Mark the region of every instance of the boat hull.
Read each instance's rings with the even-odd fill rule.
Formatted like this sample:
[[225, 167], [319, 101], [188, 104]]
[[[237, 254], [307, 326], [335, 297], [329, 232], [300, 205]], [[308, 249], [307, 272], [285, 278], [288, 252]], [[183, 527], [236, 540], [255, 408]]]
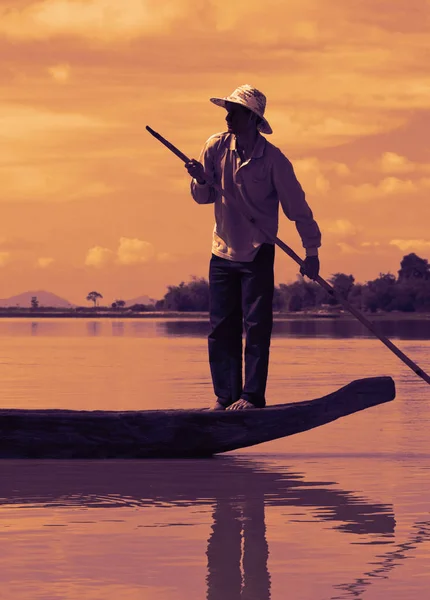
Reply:
[[96, 459], [119, 458], [187, 458], [208, 457], [216, 454], [251, 446], [298, 433], [329, 423], [342, 417], [395, 399], [395, 382], [389, 377], [377, 377], [357, 380], [326, 396], [308, 401], [270, 406], [263, 409], [236, 411], [213, 411], [205, 409], [182, 410], [114, 411], [33, 410], [0, 409], [0, 458], [21, 458], [54, 459], [91, 458]]

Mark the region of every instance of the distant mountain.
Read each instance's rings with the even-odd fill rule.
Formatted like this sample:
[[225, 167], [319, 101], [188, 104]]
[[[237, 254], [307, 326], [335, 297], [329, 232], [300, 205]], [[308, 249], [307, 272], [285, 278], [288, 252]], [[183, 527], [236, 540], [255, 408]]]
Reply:
[[29, 291], [4, 299], [0, 299], [0, 307], [14, 307], [18, 306], [22, 308], [29, 308], [31, 305], [31, 297], [36, 296], [40, 306], [62, 308], [69, 308], [75, 306], [67, 300], [49, 292], [39, 290], [37, 291]]
[[143, 295], [131, 299], [126, 301], [126, 306], [129, 307], [135, 304], [143, 304], [147, 305], [151, 304], [155, 304], [156, 300], [149, 297], [145, 295]]

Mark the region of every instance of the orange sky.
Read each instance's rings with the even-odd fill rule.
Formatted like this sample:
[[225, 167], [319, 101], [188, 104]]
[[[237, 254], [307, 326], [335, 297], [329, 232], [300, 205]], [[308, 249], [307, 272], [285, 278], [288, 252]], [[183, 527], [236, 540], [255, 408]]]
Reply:
[[[189, 179], [181, 162], [144, 131], [147, 123], [189, 155], [197, 157], [206, 138], [224, 128], [225, 112], [208, 101], [209, 96], [225, 96], [240, 84], [250, 83], [268, 95], [267, 117], [275, 133], [268, 138], [291, 159], [323, 234], [321, 257], [323, 278], [339, 271], [353, 274], [361, 282], [388, 271], [396, 273], [403, 254], [413, 252], [430, 259], [430, 147], [429, 143], [430, 107], [430, 0], [291, 0], [287, 1], [226, 0], [47, 0], [41, 1], [13, 0], [0, 3], [0, 178], [0, 298], [32, 289], [47, 289], [79, 304], [93, 288], [102, 293], [106, 302], [146, 294], [159, 299], [169, 286], [193, 275], [207, 276], [214, 207], [196, 205], [189, 194]], [[298, 267], [278, 250], [276, 265], [277, 283], [294, 280]], [[293, 225], [281, 214], [280, 237], [302, 255], [301, 243]]]

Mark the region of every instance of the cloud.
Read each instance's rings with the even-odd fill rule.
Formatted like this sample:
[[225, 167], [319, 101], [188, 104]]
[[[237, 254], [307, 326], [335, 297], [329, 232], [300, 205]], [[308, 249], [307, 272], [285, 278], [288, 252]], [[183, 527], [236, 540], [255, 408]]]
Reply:
[[323, 232], [328, 244], [337, 246], [340, 250], [342, 254], [354, 254], [371, 255], [375, 249], [381, 246], [381, 242], [375, 241], [363, 240], [363, 233], [369, 234], [368, 228], [353, 223], [347, 219], [336, 219], [332, 221], [321, 222]]
[[316, 195], [326, 195], [339, 178], [343, 179], [350, 174], [350, 169], [346, 164], [334, 161], [324, 160], [314, 157], [305, 157], [293, 161], [293, 166], [297, 176], [302, 186], [307, 194]]
[[77, 112], [73, 113], [67, 112], [50, 111], [40, 108], [25, 106], [14, 105], [10, 103], [0, 103], [0, 129], [3, 137], [14, 139], [23, 139], [27, 140], [29, 136], [45, 136], [52, 133], [76, 132], [78, 130], [101, 128], [106, 125], [98, 118], [86, 116]]
[[2, 182], [2, 194], [0, 201], [29, 201], [33, 202], [42, 201], [62, 202], [84, 198], [94, 198], [104, 196], [112, 192], [114, 187], [103, 181], [92, 180], [96, 175], [86, 172], [85, 162], [81, 164], [71, 163], [73, 164], [41, 165], [21, 165], [0, 167], [0, 174]]
[[380, 162], [380, 167], [383, 173], [409, 173], [414, 171], [415, 167], [414, 163], [410, 161], [405, 157], [397, 154], [393, 152], [385, 152], [382, 156]]
[[114, 254], [110, 249], [101, 247], [100, 246], [96, 246], [89, 249], [86, 256], [85, 261], [85, 266], [91, 266], [99, 268], [103, 267], [112, 262]]
[[324, 227], [324, 231], [329, 233], [333, 233], [338, 235], [350, 237], [351, 236], [355, 236], [361, 229], [361, 228], [353, 224], [347, 219], [336, 219]]
[[[171, 124], [182, 123], [184, 102], [199, 125], [190, 124], [187, 136], [197, 137], [210, 121], [207, 99], [210, 95], [224, 94], [248, 79], [268, 95], [268, 116], [277, 137], [294, 149], [325, 147], [390, 130], [404, 124], [410, 117], [409, 108], [430, 108], [429, 81], [427, 71], [428, 36], [405, 35], [400, 39], [391, 28], [376, 29], [371, 20], [379, 16], [370, 3], [362, 10], [357, 5], [324, 0], [324, 8], [318, 0], [292, 0], [283, 4], [275, 0], [264, 2], [238, 0], [231, 4], [220, 0], [203, 3], [198, 0], [129, 0], [126, 4], [115, 0], [46, 0], [30, 3], [19, 9], [0, 9], [0, 35], [3, 54], [15, 53], [13, 62], [19, 96], [27, 88], [29, 103], [33, 97], [40, 103], [68, 105], [116, 115], [123, 121], [130, 120], [130, 130], [135, 128], [134, 115], [149, 110], [171, 116]], [[52, 80], [44, 91], [35, 64], [49, 70]], [[69, 97], [58, 95], [66, 80], [72, 92]], [[7, 35], [19, 41], [7, 44]], [[323, 189], [327, 182], [320, 180], [316, 185]], [[103, 102], [108, 96], [112, 103]]]
[[70, 77], [70, 66], [66, 64], [57, 64], [47, 68], [48, 72], [52, 78], [54, 80], [60, 83], [64, 83], [68, 81]]
[[50, 257], [40, 257], [37, 259], [36, 266], [43, 269], [49, 267], [54, 262], [54, 258]]
[[155, 257], [155, 251], [153, 245], [148, 242], [134, 238], [129, 238], [121, 237], [117, 252], [116, 263], [123, 265], [132, 265], [147, 262]]
[[413, 161], [406, 157], [395, 152], [389, 151], [385, 151], [377, 160], [369, 160], [367, 159], [358, 161], [357, 167], [373, 171], [381, 172], [385, 174], [395, 175], [410, 174], [424, 174], [430, 172], [430, 163], [415, 161]]
[[430, 241], [422, 239], [411, 239], [407, 240], [403, 239], [394, 239], [389, 242], [390, 246], [395, 246], [403, 251], [408, 251], [415, 252], [429, 250], [430, 248]]
[[349, 254], [355, 254], [361, 252], [356, 247], [352, 245], [345, 242], [338, 242], [337, 245], [340, 249], [342, 253]]
[[[338, 106], [339, 102], [337, 98], [331, 98], [331, 94], [323, 92], [320, 99], [321, 107], [317, 101], [311, 102], [311, 72], [303, 81], [298, 80], [294, 85], [295, 76], [291, 77], [290, 86], [302, 86], [301, 97], [289, 100], [289, 106], [282, 106], [285, 102], [285, 96], [280, 96], [281, 92], [276, 92], [277, 98], [272, 99], [267, 115], [276, 136], [286, 139], [296, 148], [316, 148], [341, 144], [359, 138], [375, 134], [398, 127], [405, 122], [402, 116], [354, 107], [354, 103], [347, 109]], [[327, 103], [330, 104], [330, 111], [327, 110]], [[324, 81], [319, 84], [324, 87]]]
[[422, 174], [430, 173], [430, 163], [410, 160], [409, 158], [405, 156], [392, 151], [385, 151], [380, 156], [371, 159], [367, 158], [358, 160], [355, 165], [355, 170], [370, 171], [374, 173], [381, 173], [389, 175]]
[[397, 195], [407, 195], [414, 194], [424, 189], [430, 188], [430, 178], [423, 178], [415, 180], [408, 179], [406, 180], [392, 176], [383, 179], [376, 184], [366, 183], [355, 186], [351, 185], [347, 185], [343, 187], [343, 192], [346, 199], [357, 202], [365, 202], [380, 198]]
[[153, 0], [127, 0], [126, 4], [113, 0], [43, 0], [34, 3], [23, 9], [4, 8], [0, 10], [0, 32], [13, 39], [43, 39], [61, 36], [80, 36], [107, 42], [116, 39], [131, 39], [147, 34], [159, 33], [168, 31], [170, 24], [183, 14], [184, 3], [173, 0], [164, 0], [160, 2]]
[[157, 254], [156, 259], [159, 262], [166, 263], [175, 261], [175, 256], [170, 253], [164, 252], [163, 253]]
[[376, 248], [381, 247], [381, 243], [377, 241], [366, 241], [360, 242], [359, 239], [353, 237], [346, 242], [342, 241], [336, 242], [336, 246], [341, 250], [342, 254], [360, 254], [369, 256], [373, 254]]
[[4, 266], [10, 262], [11, 256], [10, 252], [5, 251], [1, 251], [0, 254], [0, 267]]
[[[312, 44], [321, 39], [321, 27], [313, 16], [315, 0], [298, 2], [291, 0], [288, 5], [289, 19], [282, 19], [282, 26], [279, 20], [279, 5], [277, 0], [268, 0], [263, 7], [258, 0], [237, 0], [233, 3], [227, 3], [223, 0], [213, 0], [203, 4], [199, 0], [128, 0], [125, 4], [114, 0], [38, 0], [23, 8], [14, 10], [9, 7], [0, 11], [2, 33], [14, 39], [43, 39], [51, 37], [72, 35], [85, 37], [105, 42], [134, 39], [144, 36], [170, 34], [173, 25], [180, 21], [189, 28], [214, 35], [222, 35], [226, 33], [235, 33], [238, 27], [242, 27], [242, 36], [252, 42], [264, 45], [289, 39], [295, 43]], [[256, 20], [260, 26], [255, 28]]]
[[156, 255], [154, 247], [151, 243], [135, 238], [121, 237], [116, 251], [100, 246], [96, 246], [89, 249], [86, 256], [85, 263], [87, 266], [102, 267], [113, 264], [125, 266], [141, 264], [155, 259], [161, 262], [169, 262], [173, 258], [169, 254], [163, 253]]
[[35, 199], [35, 197], [45, 197], [51, 193], [55, 195], [63, 188], [67, 180], [68, 174], [63, 177], [58, 170], [50, 169], [42, 169], [32, 166], [12, 166], [1, 170], [3, 197], [8, 200], [13, 199], [22, 199], [26, 200], [30, 198]]
[[351, 170], [345, 163], [335, 162], [329, 162], [328, 165], [328, 169], [334, 172], [337, 176], [342, 177], [346, 177], [350, 175], [351, 174]]
[[[125, 4], [114, 0], [34, 0], [25, 6], [14, 9], [9, 6], [0, 11], [2, 33], [11, 37], [20, 39], [27, 37], [38, 39], [62, 35], [77, 35], [109, 41], [116, 39], [131, 39], [144, 35], [165, 34], [170, 32], [172, 25], [180, 21], [201, 33], [211, 34], [218, 37], [241, 29], [241, 37], [260, 46], [289, 44], [297, 47], [312, 48], [324, 46], [337, 35], [343, 32], [343, 40], [361, 41], [363, 54], [366, 47], [364, 41], [368, 38], [374, 42], [376, 30], [380, 35], [394, 33], [412, 34], [425, 33], [426, 11], [421, 0], [411, 9], [410, 4], [396, 9], [393, 4], [385, 1], [341, 3], [337, 0], [326, 0], [322, 9], [317, 0], [290, 0], [284, 10], [278, 0], [266, 0], [265, 4], [257, 0], [238, 0], [228, 3], [223, 0], [213, 0], [203, 3], [199, 0], [129, 0]], [[407, 53], [408, 45], [401, 49], [403, 54]]]
[[324, 174], [320, 161], [315, 158], [307, 158], [294, 161], [294, 169], [299, 180], [307, 193], [316, 194], [326, 194], [330, 189], [330, 182]]

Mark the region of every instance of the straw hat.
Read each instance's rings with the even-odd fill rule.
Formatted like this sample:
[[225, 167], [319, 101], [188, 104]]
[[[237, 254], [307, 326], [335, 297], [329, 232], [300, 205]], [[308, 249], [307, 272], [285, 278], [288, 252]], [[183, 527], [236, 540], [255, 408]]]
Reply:
[[219, 106], [226, 108], [226, 103], [229, 102], [240, 104], [259, 116], [262, 120], [258, 127], [261, 132], [267, 134], [272, 134], [272, 129], [268, 122], [264, 117], [264, 115], [266, 104], [266, 98], [264, 94], [255, 88], [247, 84], [240, 86], [229, 96], [222, 98], [210, 98], [210, 101]]

